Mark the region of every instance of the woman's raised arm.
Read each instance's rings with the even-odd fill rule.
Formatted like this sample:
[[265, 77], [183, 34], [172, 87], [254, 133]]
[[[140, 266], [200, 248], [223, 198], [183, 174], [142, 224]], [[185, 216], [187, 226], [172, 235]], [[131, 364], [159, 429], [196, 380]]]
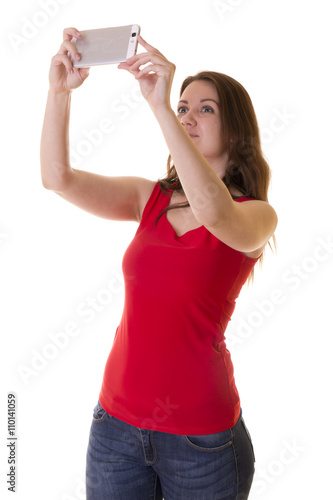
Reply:
[[77, 38], [82, 35], [74, 28], [68, 28], [64, 30], [63, 41], [59, 51], [52, 59], [49, 76], [50, 86], [47, 101], [41, 138], [40, 154], [42, 183], [44, 187], [53, 191], [68, 201], [85, 210], [99, 217], [115, 220], [140, 220], [144, 205], [147, 200], [155, 182], [141, 177], [110, 177], [73, 169], [70, 164], [69, 127], [71, 96], [72, 90], [80, 86], [88, 76], [89, 68], [74, 68], [67, 52], [71, 53], [72, 57], [79, 56], [75, 45], [70, 41], [73, 36]]

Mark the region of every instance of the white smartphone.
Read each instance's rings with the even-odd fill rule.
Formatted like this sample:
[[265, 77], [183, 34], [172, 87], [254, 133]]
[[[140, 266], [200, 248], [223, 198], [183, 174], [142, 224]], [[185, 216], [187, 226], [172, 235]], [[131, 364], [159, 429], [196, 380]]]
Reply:
[[73, 66], [78, 68], [82, 67], [86, 67], [124, 62], [129, 58], [136, 54], [138, 39], [140, 32], [140, 26], [136, 25], [127, 25], [129, 26], [113, 27], [81, 31], [80, 32], [82, 36], [78, 39], [72, 38], [71, 42], [75, 42], [77, 49], [81, 56], [79, 61], [74, 60], [68, 52], [68, 54], [71, 59]]

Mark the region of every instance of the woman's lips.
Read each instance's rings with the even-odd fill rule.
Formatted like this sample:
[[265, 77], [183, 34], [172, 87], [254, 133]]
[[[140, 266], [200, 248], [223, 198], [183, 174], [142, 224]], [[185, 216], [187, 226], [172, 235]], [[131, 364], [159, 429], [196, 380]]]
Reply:
[[191, 138], [198, 137], [198, 135], [194, 133], [190, 130], [185, 128], [186, 131]]

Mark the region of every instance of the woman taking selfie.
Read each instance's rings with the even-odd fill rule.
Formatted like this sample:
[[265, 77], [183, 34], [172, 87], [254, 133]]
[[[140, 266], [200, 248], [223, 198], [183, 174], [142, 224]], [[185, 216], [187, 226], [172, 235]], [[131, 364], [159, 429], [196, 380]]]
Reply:
[[166, 177], [154, 181], [139, 177], [108, 177], [71, 168], [69, 157], [69, 123], [71, 92], [83, 83], [89, 72], [88, 68], [74, 69], [67, 52], [74, 58], [80, 57], [71, 39], [82, 36], [75, 28], [64, 29], [63, 42], [57, 55], [53, 56], [49, 76], [50, 84], [41, 141], [41, 168], [43, 185], [68, 201], [97, 216], [113, 220], [138, 221], [138, 229], [126, 251], [122, 262], [125, 285], [124, 309], [106, 365], [98, 402], [94, 409], [87, 453], [86, 482], [87, 500], [146, 500], [150, 499], [181, 500], [244, 500], [248, 498], [254, 474], [254, 455], [252, 443], [242, 415], [240, 399], [235, 383], [232, 362], [225, 343], [225, 333], [242, 286], [253, 277], [253, 268], [259, 260], [277, 225], [277, 215], [266, 199], [271, 172], [262, 154], [258, 126], [252, 103], [245, 89], [231, 77], [215, 72], [202, 72], [183, 81], [176, 113], [170, 107], [170, 93], [175, 67], [156, 49], [139, 37], [139, 42], [145, 50], [117, 67], [129, 71], [138, 82], [162, 132], [170, 153]]

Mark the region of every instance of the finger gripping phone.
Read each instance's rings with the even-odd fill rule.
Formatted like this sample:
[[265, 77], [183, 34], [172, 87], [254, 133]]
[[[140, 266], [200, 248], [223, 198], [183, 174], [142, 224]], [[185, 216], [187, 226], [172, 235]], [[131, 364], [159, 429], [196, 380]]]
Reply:
[[76, 43], [76, 47], [81, 56], [79, 61], [74, 60], [68, 52], [68, 54], [71, 59], [73, 66], [77, 68], [86, 67], [124, 62], [129, 58], [136, 54], [138, 39], [140, 32], [140, 26], [136, 25], [127, 25], [129, 26], [113, 27], [81, 31], [80, 32], [82, 36], [78, 39], [72, 38], [71, 42]]

